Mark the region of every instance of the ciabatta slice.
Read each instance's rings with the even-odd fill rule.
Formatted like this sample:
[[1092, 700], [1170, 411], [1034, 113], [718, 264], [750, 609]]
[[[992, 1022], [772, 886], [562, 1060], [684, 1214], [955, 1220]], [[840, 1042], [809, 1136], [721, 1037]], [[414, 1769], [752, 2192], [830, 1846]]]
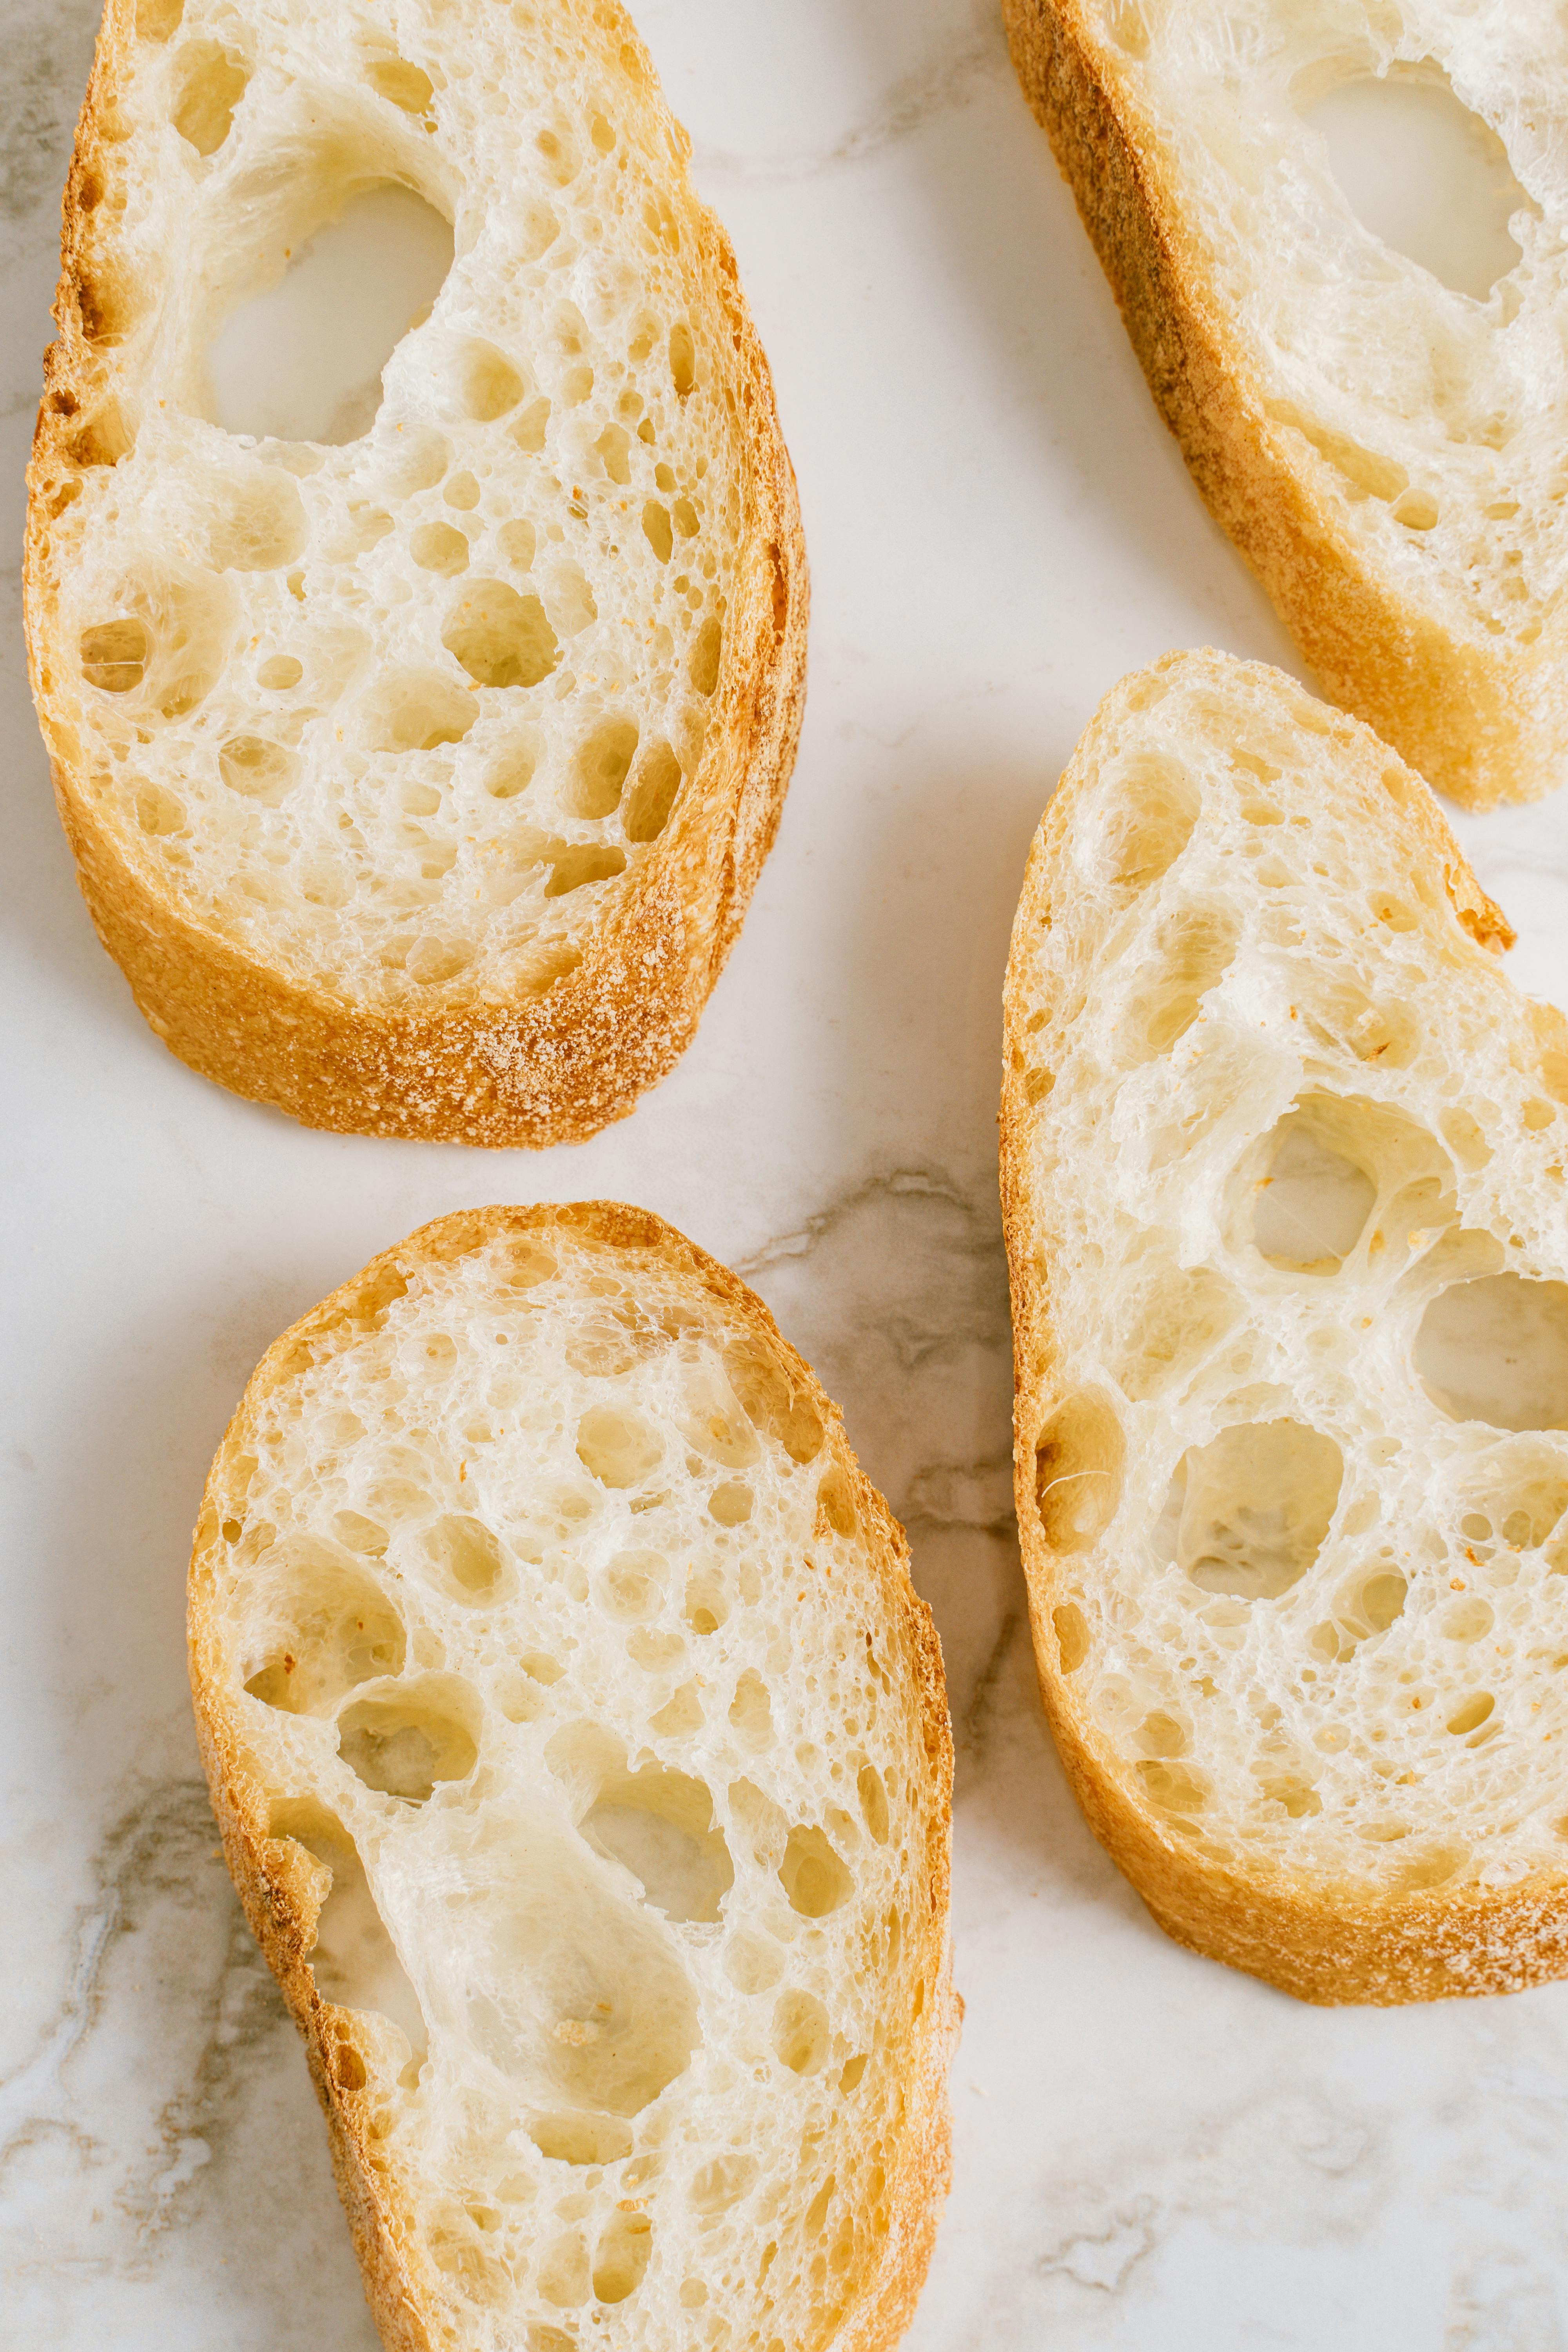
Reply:
[[[1568, 22], [1559, 9], [1520, 5], [1300, 0], [1004, 0], [1015, 62], [1104, 265], [1155, 399], [1211, 509], [1261, 578], [1329, 696], [1371, 724], [1435, 785], [1471, 807], [1539, 796], [1568, 775], [1565, 468], [1568, 410], [1562, 385], [1562, 320], [1568, 296], [1568, 188], [1559, 161], [1568, 131]], [[1394, 79], [1457, 97], [1524, 192], [1509, 226], [1522, 257], [1482, 298], [1449, 286], [1360, 225], [1336, 179], [1312, 108], [1344, 84]]]
[[765, 2352], [780, 2344], [881, 2352], [906, 2326], [928, 2260], [949, 2169], [946, 2071], [956, 2020], [947, 1953], [950, 1744], [940, 1653], [898, 1526], [854, 1462], [838, 1414], [747, 1287], [650, 1214], [597, 1203], [450, 1215], [385, 1254], [287, 1333], [262, 1361], [211, 1470], [189, 1587], [192, 1675], [202, 1746], [235, 1883], [306, 2039], [374, 2313], [395, 2352]]
[[1062, 1755], [1092, 1826], [1173, 1936], [1313, 2000], [1385, 2002], [1507, 1990], [1568, 1972], [1568, 1023], [1513, 988], [1494, 951], [1510, 939], [1420, 781], [1364, 727], [1316, 703], [1279, 672], [1203, 652], [1173, 655], [1114, 688], [1086, 731], [1034, 844], [1008, 966], [1002, 1159], [1016, 1329], [1017, 1504], [1042, 1685]]
[[[580, 1138], [624, 1114], [684, 1049], [730, 946], [774, 830], [803, 708], [806, 585], [794, 481], [728, 239], [691, 189], [686, 142], [625, 14], [611, 3], [353, 0], [314, 9], [244, 0], [109, 0], [65, 200], [64, 269], [31, 472], [26, 592], [36, 697], [92, 919], [156, 1031], [195, 1068], [318, 1127], [507, 1145]], [[429, 311], [396, 344], [372, 406], [307, 442], [224, 430], [208, 355], [225, 322], [360, 196], [411, 189], [451, 224], [456, 259]]]

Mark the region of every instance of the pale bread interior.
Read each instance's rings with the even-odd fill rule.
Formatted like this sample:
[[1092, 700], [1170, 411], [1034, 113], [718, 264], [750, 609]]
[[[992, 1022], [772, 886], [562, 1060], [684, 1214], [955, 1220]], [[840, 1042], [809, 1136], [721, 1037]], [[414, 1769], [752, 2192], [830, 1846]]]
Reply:
[[196, 1678], [226, 1784], [268, 1835], [308, 1849], [316, 1990], [354, 2013], [346, 2081], [369, 2073], [354, 2113], [381, 2194], [406, 2232], [416, 2299], [437, 2340], [479, 2349], [825, 2344], [888, 2253], [890, 2205], [921, 2210], [943, 2181], [910, 2181], [931, 2038], [946, 2036], [944, 1728], [904, 1569], [843, 1444], [777, 1341], [666, 1257], [574, 1232], [501, 1232], [465, 1255], [409, 1255], [405, 1274], [257, 1389], [208, 1496], [221, 1520], [193, 1591]]
[[[97, 378], [84, 401], [51, 533], [55, 605], [47, 698], [79, 745], [88, 791], [126, 858], [195, 920], [291, 978], [357, 1005], [393, 1007], [541, 992], [574, 965], [688, 803], [723, 664], [728, 605], [750, 520], [732, 367], [715, 354], [712, 236], [685, 177], [684, 148], [624, 18], [562, 5], [278, 8], [258, 0], [142, 4], [117, 102], [79, 184]], [[369, 192], [412, 191], [450, 224], [456, 257], [431, 308], [396, 343], [373, 411], [340, 415], [331, 441], [288, 442], [227, 434], [217, 423], [207, 352], [238, 305], [275, 285], [317, 231]]]
[[1087, 734], [1037, 846], [1014, 943], [1008, 1128], [1020, 1205], [1022, 1438], [1036, 1447], [1033, 1516], [1049, 1550], [1041, 1635], [1065, 1706], [1104, 1771], [1171, 1835], [1240, 1871], [1365, 1897], [1441, 1886], [1492, 1888], [1568, 1869], [1568, 1022], [1521, 995], [1456, 916], [1444, 873], [1461, 862], [1426, 789], [1368, 730], [1327, 710], [1279, 673], [1200, 655], [1175, 656], [1115, 689]]
[[[1463, 638], [1525, 646], [1535, 641], [1568, 573], [1563, 320], [1568, 291], [1568, 19], [1552, 7], [1455, 5], [1452, 0], [1073, 0], [1072, 7], [1133, 112], [1155, 197], [1172, 194], [1198, 249], [1183, 256], [1242, 355], [1244, 374], [1290, 464], [1331, 506], [1352, 547], [1402, 596]], [[1452, 287], [1363, 226], [1332, 171], [1330, 145], [1312, 111], [1333, 91], [1378, 78], [1447, 94], [1465, 108], [1500, 179], [1515, 174], [1520, 202], [1508, 226], [1520, 257], [1482, 298]]]

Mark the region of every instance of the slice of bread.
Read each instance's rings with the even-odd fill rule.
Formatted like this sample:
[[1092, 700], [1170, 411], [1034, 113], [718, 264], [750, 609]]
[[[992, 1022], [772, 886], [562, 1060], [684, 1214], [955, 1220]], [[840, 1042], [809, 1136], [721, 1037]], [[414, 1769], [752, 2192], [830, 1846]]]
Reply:
[[905, 2328], [926, 2267], [949, 2171], [946, 2073], [956, 2024], [947, 1941], [951, 1747], [938, 1640], [910, 1580], [904, 1535], [856, 1464], [837, 1412], [747, 1287], [649, 1213], [596, 1203], [454, 1214], [380, 1257], [277, 1342], [256, 1373], [209, 1475], [190, 1575], [191, 1673], [201, 1742], [232, 1874], [305, 2038], [374, 2313], [389, 2348], [456, 2352], [766, 2352], [779, 2344], [880, 2352]]
[[[690, 187], [688, 150], [628, 21], [613, 2], [420, 0], [280, 11], [246, 0], [109, 0], [66, 196], [63, 271], [31, 475], [26, 591], [36, 697], [89, 908], [153, 1028], [195, 1068], [317, 1127], [531, 1146], [583, 1137], [624, 1114], [684, 1049], [734, 936], [775, 827], [803, 709], [806, 579], [794, 480], [728, 239]], [[341, 444], [237, 436], [219, 425], [208, 352], [223, 323], [355, 198], [385, 186], [414, 190], [450, 223], [457, 257], [431, 309], [388, 360], [374, 418]]]
[[[1567, 132], [1568, 26], [1559, 12], [1443, 1], [1420, 14], [1318, 0], [1004, 0], [1014, 59], [1110, 278], [1154, 397], [1214, 514], [1258, 572], [1328, 694], [1371, 724], [1438, 788], [1471, 807], [1538, 796], [1568, 774], [1568, 625], [1559, 592], [1568, 559], [1562, 508], [1567, 419], [1555, 359], [1568, 287], [1568, 205], [1552, 155]], [[1510, 226], [1523, 259], [1481, 300], [1451, 288], [1360, 226], [1331, 173], [1325, 137], [1300, 111], [1358, 78], [1405, 78], [1444, 90], [1447, 78], [1493, 134], [1500, 167], [1510, 160], [1529, 199]]]
[[1016, 1336], [1016, 1498], [1043, 1692], [1066, 1766], [1094, 1831], [1176, 1938], [1313, 2000], [1383, 2002], [1516, 1989], [1568, 1969], [1568, 1021], [1514, 990], [1494, 952], [1510, 938], [1421, 783], [1366, 728], [1316, 703], [1279, 672], [1197, 652], [1173, 655], [1114, 688], [1091, 723], [1045, 817], [1027, 867], [1007, 974], [1002, 1166]]

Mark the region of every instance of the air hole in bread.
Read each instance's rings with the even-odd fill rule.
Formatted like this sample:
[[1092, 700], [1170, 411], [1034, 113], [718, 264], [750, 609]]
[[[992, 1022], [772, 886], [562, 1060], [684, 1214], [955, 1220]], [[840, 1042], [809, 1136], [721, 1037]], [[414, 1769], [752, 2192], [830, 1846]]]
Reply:
[[416, 2074], [427, 2048], [426, 2028], [418, 1999], [375, 1902], [357, 1848], [341, 1822], [315, 1799], [284, 1801], [273, 1807], [268, 1824], [270, 1837], [292, 1839], [331, 1873], [331, 1883], [317, 1917], [315, 1939], [307, 1958], [321, 2000], [387, 2018], [405, 2037], [412, 2058], [405, 2078]]
[[338, 1716], [338, 1753], [366, 1788], [417, 1805], [428, 1801], [438, 1783], [466, 1780], [477, 1762], [477, 1744], [468, 1725], [451, 1707], [448, 1685], [428, 1681], [410, 1684], [392, 1694], [379, 1693], [353, 1702]]
[[1309, 994], [1304, 991], [1300, 1013], [1308, 1029], [1333, 1053], [1348, 1052], [1363, 1064], [1388, 1069], [1407, 1067], [1419, 1045], [1419, 1029], [1410, 1008], [1395, 1003], [1376, 1003], [1352, 982], [1334, 987], [1319, 982]]
[[645, 505], [642, 516], [642, 529], [649, 545], [661, 563], [668, 563], [673, 549], [673, 533], [670, 515], [667, 508], [657, 500], [649, 500]]
[[1104, 845], [1115, 885], [1138, 893], [1150, 887], [1163, 877], [1185, 848], [1201, 811], [1201, 793], [1195, 782], [1176, 760], [1149, 751], [1124, 763], [1116, 775]]
[[775, 2055], [789, 2071], [801, 2076], [816, 2073], [826, 2060], [831, 2043], [831, 2029], [825, 2005], [815, 1996], [798, 1989], [782, 1995], [774, 2009], [771, 2038]]
[[1135, 1766], [1146, 1800], [1158, 1810], [1178, 1819], [1193, 1816], [1202, 1811], [1207, 1801], [1207, 1784], [1204, 1776], [1188, 1766], [1162, 1759], [1144, 1759]]
[[1342, 81], [1303, 107], [1303, 117], [1327, 142], [1329, 169], [1358, 222], [1372, 237], [1420, 266], [1453, 291], [1483, 302], [1522, 257], [1508, 226], [1515, 213], [1534, 210], [1510, 169], [1507, 151], [1494, 131], [1459, 100], [1442, 69], [1430, 57], [1417, 65], [1397, 64], [1384, 78], [1365, 75]]
[[447, 1514], [437, 1519], [423, 1537], [424, 1554], [437, 1572], [466, 1601], [483, 1605], [498, 1599], [508, 1580], [500, 1542], [493, 1531], [479, 1519], [469, 1515]]
[[684, 1610], [685, 1621], [698, 1635], [706, 1636], [717, 1632], [727, 1621], [731, 1612], [730, 1599], [722, 1571], [715, 1567], [695, 1570], [688, 1579]]
[[672, 383], [678, 395], [683, 400], [695, 386], [695, 350], [690, 328], [685, 320], [679, 320], [671, 329], [668, 340], [668, 353]]
[[716, 2157], [701, 2166], [694, 2176], [689, 2194], [692, 2210], [702, 2216], [713, 2216], [728, 2210], [748, 2195], [757, 2178], [759, 2168], [754, 2157], [740, 2152]]
[[166, 43], [179, 27], [184, 15], [184, 0], [137, 0], [135, 14], [135, 30], [139, 37], [158, 44]]
[[623, 790], [637, 749], [639, 731], [636, 722], [620, 716], [601, 720], [580, 746], [573, 761], [563, 798], [569, 814], [593, 820], [613, 814], [620, 804]]
[[1495, 1612], [1490, 1603], [1478, 1597], [1470, 1597], [1454, 1603], [1443, 1612], [1440, 1622], [1440, 1631], [1444, 1638], [1458, 1644], [1468, 1644], [1482, 1638], [1491, 1630], [1495, 1621]]
[[1235, 956], [1237, 936], [1234, 919], [1225, 910], [1192, 909], [1176, 914], [1161, 929], [1154, 968], [1146, 970], [1125, 1018], [1126, 1052], [1133, 1061], [1147, 1061], [1169, 1050], [1198, 1020], [1205, 997], [1218, 984]]
[[247, 734], [231, 737], [220, 748], [218, 761], [220, 775], [230, 790], [249, 800], [274, 807], [283, 800], [295, 781], [297, 763], [293, 754], [284, 747], [266, 738]]
[[276, 1560], [262, 1563], [280, 1570], [273, 1631], [263, 1638], [266, 1652], [250, 1665], [244, 1684], [247, 1693], [270, 1706], [296, 1715], [329, 1712], [349, 1690], [369, 1680], [402, 1673], [407, 1643], [402, 1621], [374, 1583], [331, 1546], [314, 1539], [291, 1542]]
[[1161, 1395], [1204, 1363], [1242, 1313], [1240, 1297], [1220, 1276], [1208, 1266], [1185, 1269], [1168, 1264], [1145, 1269], [1112, 1307], [1111, 1333], [1116, 1351], [1111, 1358], [1121, 1387], [1131, 1402], [1144, 1402]]
[[1452, 1736], [1462, 1737], [1478, 1729], [1493, 1716], [1496, 1699], [1489, 1693], [1478, 1693], [1466, 1699], [1446, 1722], [1446, 1728]]
[[1076, 1603], [1068, 1602], [1058, 1606], [1052, 1612], [1053, 1626], [1057, 1636], [1059, 1661], [1063, 1674], [1073, 1674], [1081, 1666], [1089, 1654], [1089, 1642], [1088, 1625], [1082, 1611]]
[[710, 698], [715, 690], [720, 675], [722, 640], [721, 624], [716, 616], [710, 614], [701, 624], [698, 631], [688, 667], [689, 678], [696, 692]]
[[186, 43], [175, 57], [173, 119], [176, 131], [204, 158], [213, 155], [229, 137], [235, 110], [248, 85], [249, 67], [213, 40], [197, 39]]
[[773, 1734], [771, 1701], [766, 1685], [754, 1668], [747, 1667], [738, 1678], [727, 1719], [745, 1745], [759, 1752], [772, 1744]]
[[1343, 1470], [1342, 1455], [1331, 1438], [1293, 1419], [1234, 1424], [1206, 1446], [1188, 1450], [1178, 1475], [1183, 1481], [1177, 1537], [1177, 1561], [1191, 1582], [1203, 1591], [1251, 1601], [1278, 1600], [1299, 1582], [1314, 1562], [1328, 1534], [1339, 1496]]
[[503, 1892], [474, 1924], [484, 1951], [468, 1976], [468, 2028], [487, 2057], [512, 2080], [535, 2086], [535, 2103], [628, 2118], [641, 2112], [688, 2067], [700, 2037], [696, 2000], [666, 1927], [647, 1905], [609, 1895], [599, 1883], [603, 1869], [577, 1840], [574, 1857], [539, 1825], [519, 1822], [510, 1850], [500, 1853], [489, 1875]]
[[79, 648], [83, 675], [88, 684], [114, 695], [128, 692], [142, 684], [149, 651], [149, 639], [145, 625], [137, 619], [120, 619], [89, 627], [81, 633]]
[[374, 58], [366, 66], [365, 78], [376, 93], [402, 111], [414, 116], [427, 116], [435, 95], [433, 80], [426, 71], [399, 56]]
[[383, 370], [412, 324], [426, 316], [452, 267], [452, 229], [441, 214], [406, 185], [355, 184], [349, 154], [334, 150], [331, 155], [307, 161], [284, 186], [268, 183], [247, 223], [250, 285], [264, 288], [239, 301], [221, 324], [206, 355], [217, 423], [231, 434], [338, 446], [367, 434], [381, 405]]
[[398, 754], [428, 750], [463, 741], [477, 721], [479, 707], [474, 696], [433, 671], [411, 671], [384, 676], [369, 691], [363, 706], [364, 740], [369, 749]]
[[467, 569], [469, 560], [469, 542], [465, 533], [454, 526], [435, 521], [421, 525], [410, 537], [410, 552], [418, 567], [449, 578]]
[[612, 423], [605, 427], [594, 444], [595, 451], [600, 461], [606, 478], [618, 486], [627, 486], [631, 478], [631, 436], [622, 425]]
[[856, 1535], [858, 1525], [850, 1482], [843, 1468], [833, 1463], [824, 1473], [818, 1487], [818, 1532], [831, 1532], [843, 1538]]
[[186, 813], [184, 803], [164, 785], [144, 782], [137, 791], [134, 803], [137, 824], [143, 833], [153, 837], [171, 836], [185, 829]]
[[544, 892], [546, 898], [557, 898], [583, 887], [609, 879], [622, 872], [626, 865], [625, 853], [614, 845], [589, 843], [564, 846], [553, 856], [551, 879]]
[[1428, 1304], [1418, 1329], [1413, 1357], [1415, 1372], [1432, 1401], [1454, 1420], [1483, 1422], [1511, 1432], [1568, 1428], [1568, 1284], [1500, 1273], [1445, 1288]]
[[560, 660], [560, 644], [538, 595], [522, 595], [501, 581], [476, 580], [451, 611], [442, 633], [443, 642], [467, 673], [480, 687], [502, 688], [536, 686], [551, 674]]
[[632, 2151], [633, 2136], [624, 2124], [608, 2116], [582, 2113], [563, 2113], [537, 2116], [528, 2126], [528, 2135], [542, 2157], [577, 2167], [602, 2166], [622, 2161]]
[[580, 1461], [605, 1486], [619, 1489], [637, 1486], [656, 1468], [663, 1457], [663, 1443], [649, 1423], [641, 1415], [628, 1409], [605, 1406], [590, 1408], [579, 1421], [575, 1451]]
[[297, 656], [282, 655], [267, 657], [258, 667], [257, 676], [258, 686], [268, 691], [287, 691], [299, 685], [303, 674], [303, 665]]
[[1126, 1441], [1115, 1412], [1103, 1398], [1087, 1391], [1063, 1400], [1042, 1426], [1036, 1444], [1036, 1505], [1046, 1540], [1058, 1552], [1076, 1552], [1094, 1544], [1110, 1526], [1120, 1505]]
[[743, 1524], [751, 1516], [754, 1501], [752, 1488], [739, 1480], [721, 1483], [712, 1491], [709, 1499], [709, 1513], [721, 1526], [731, 1527]]
[[791, 1830], [777, 1874], [793, 1909], [805, 1917], [822, 1918], [838, 1908], [853, 1892], [854, 1877], [822, 1831], [815, 1826], [798, 1825]]
[[491, 797], [501, 800], [513, 798], [526, 791], [537, 770], [542, 753], [542, 742], [537, 735], [531, 733], [515, 737], [493, 761], [485, 772], [484, 789]]
[[723, 1359], [724, 1371], [732, 1391], [749, 1420], [761, 1433], [776, 1438], [795, 1464], [804, 1465], [816, 1459], [825, 1439], [821, 1419], [805, 1397], [797, 1393], [778, 1364], [760, 1347], [738, 1342], [726, 1349]]
[[1283, 1270], [1322, 1276], [1336, 1274], [1359, 1242], [1377, 1198], [1377, 1187], [1368, 1172], [1331, 1141], [1339, 1123], [1314, 1115], [1314, 1105], [1306, 1105], [1279, 1123], [1265, 1148], [1267, 1172], [1259, 1184], [1253, 1213], [1253, 1242], [1261, 1255]]
[[700, 1780], [652, 1764], [635, 1773], [620, 1772], [605, 1776], [595, 1801], [578, 1826], [582, 1834], [600, 1852], [626, 1868], [640, 1884], [647, 1900], [674, 1923], [715, 1922], [733, 1881], [733, 1869], [723, 1833], [714, 1823], [711, 1793]]

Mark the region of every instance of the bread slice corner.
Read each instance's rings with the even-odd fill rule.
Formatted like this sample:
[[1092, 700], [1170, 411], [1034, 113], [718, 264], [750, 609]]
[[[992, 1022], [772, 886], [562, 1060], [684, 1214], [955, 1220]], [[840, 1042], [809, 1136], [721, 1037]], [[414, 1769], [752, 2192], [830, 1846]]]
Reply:
[[[1219, 0], [1004, 0], [1014, 62], [1102, 262], [1155, 401], [1210, 509], [1260, 578], [1328, 697], [1369, 723], [1436, 787], [1469, 808], [1540, 797], [1568, 774], [1568, 704], [1561, 686], [1568, 633], [1560, 590], [1568, 547], [1561, 513], [1564, 405], [1533, 352], [1553, 341], [1565, 289], [1562, 194], [1547, 163], [1568, 46], [1562, 24], [1521, 10], [1438, 5], [1408, 35], [1386, 11], [1258, 0], [1239, 11]], [[1453, 288], [1361, 226], [1334, 176], [1311, 107], [1342, 84], [1389, 78], [1460, 92], [1524, 190], [1512, 226], [1522, 257], [1483, 300]]]

